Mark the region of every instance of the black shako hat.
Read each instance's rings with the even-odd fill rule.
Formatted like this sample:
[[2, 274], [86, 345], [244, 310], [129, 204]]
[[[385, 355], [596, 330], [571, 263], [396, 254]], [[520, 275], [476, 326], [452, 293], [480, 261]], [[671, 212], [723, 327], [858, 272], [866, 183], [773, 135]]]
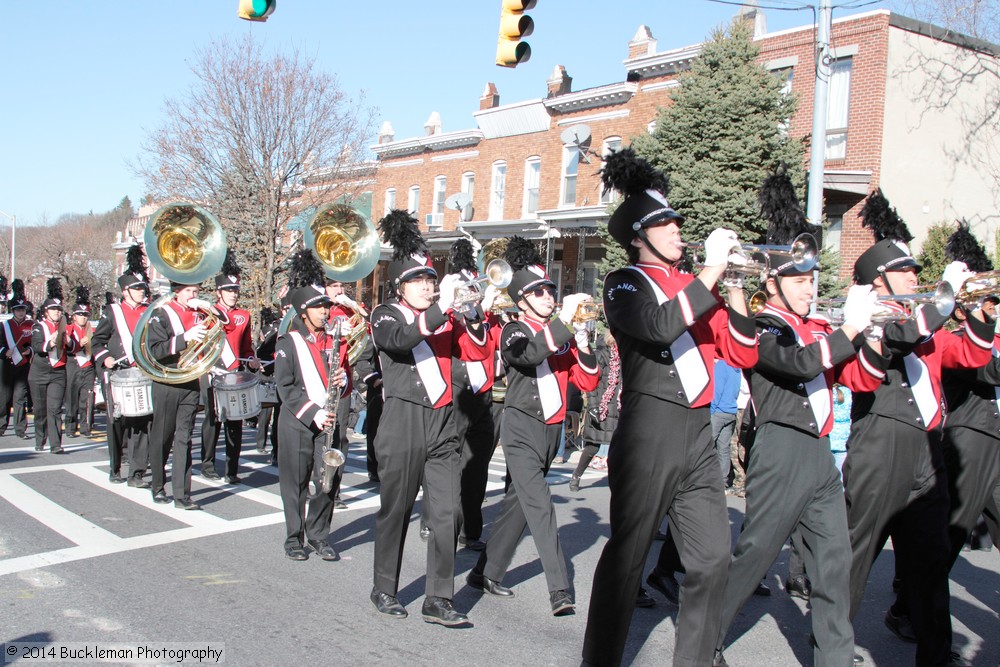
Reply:
[[913, 237], [904, 222], [890, 205], [879, 187], [869, 195], [861, 212], [862, 225], [872, 230], [877, 242], [857, 258], [854, 267], [854, 279], [857, 284], [871, 284], [877, 276], [889, 271], [898, 271], [910, 268], [920, 271], [921, 266], [912, 256], [907, 244]]
[[72, 314], [79, 314], [90, 315], [89, 294], [89, 288], [82, 285], [80, 285], [75, 288], [76, 292], [76, 301], [73, 307]]
[[235, 255], [231, 249], [227, 249], [226, 255], [220, 272], [215, 278], [216, 289], [240, 289], [240, 284], [241, 270], [236, 260]]
[[289, 290], [285, 298], [289, 304], [301, 315], [306, 308], [333, 304], [325, 289], [325, 276], [323, 268], [311, 249], [302, 249], [293, 255], [290, 261], [289, 276]]
[[11, 297], [8, 302], [8, 310], [12, 311], [16, 308], [23, 308], [27, 309], [29, 305], [25, 297], [23, 280], [19, 278], [14, 278], [11, 282], [10, 286], [11, 290]]
[[539, 252], [532, 242], [518, 236], [514, 236], [509, 240], [503, 257], [510, 265], [513, 272], [511, 281], [507, 288], [508, 293], [511, 297], [512, 301], [516, 304], [534, 289], [544, 286], [550, 286], [554, 289], [556, 285], [545, 272], [544, 263]]
[[148, 282], [147, 267], [142, 247], [138, 244], [131, 245], [126, 254], [126, 266], [124, 272], [118, 279], [119, 287], [123, 290], [131, 288], [140, 289], [147, 287]]
[[43, 303], [41, 309], [43, 311], [50, 309], [64, 310], [63, 299], [63, 292], [60, 279], [53, 277], [48, 279], [46, 283], [47, 297]]
[[673, 222], [679, 225], [684, 221], [684, 217], [675, 211], [667, 201], [665, 194], [669, 187], [669, 182], [666, 176], [654, 168], [648, 161], [638, 156], [632, 148], [626, 148], [607, 155], [601, 174], [604, 187], [623, 194], [623, 199], [608, 221], [608, 232], [622, 247], [627, 248], [639, 230], [645, 227]]
[[393, 256], [388, 268], [388, 279], [398, 295], [400, 284], [426, 274], [436, 279], [437, 275], [430, 257], [430, 251], [419, 230], [418, 222], [410, 213], [395, 208], [378, 222], [383, 240], [393, 246]]
[[[820, 228], [809, 224], [796, 194], [794, 184], [788, 174], [788, 166], [781, 161], [764, 180], [758, 194], [758, 201], [761, 216], [769, 222], [765, 237], [767, 245], [790, 246], [798, 235], [805, 233], [817, 234]], [[768, 251], [769, 269], [767, 275], [771, 277], [806, 275], [820, 268], [818, 262], [804, 270], [797, 268], [790, 253], [778, 251]]]

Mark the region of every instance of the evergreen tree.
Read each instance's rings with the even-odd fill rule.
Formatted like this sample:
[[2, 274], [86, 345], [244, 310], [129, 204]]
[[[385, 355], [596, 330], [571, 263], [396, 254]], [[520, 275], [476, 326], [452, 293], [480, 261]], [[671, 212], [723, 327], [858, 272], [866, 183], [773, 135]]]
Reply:
[[920, 273], [921, 284], [928, 285], [936, 284], [940, 280], [945, 268], [951, 260], [947, 258], [946, 250], [948, 239], [955, 230], [954, 223], [940, 222], [930, 227], [917, 260], [922, 266]]
[[[727, 29], [717, 29], [671, 96], [672, 104], [661, 110], [653, 134], [636, 137], [633, 144], [637, 151], [670, 176], [669, 198], [673, 207], [685, 216], [684, 233], [688, 240], [703, 240], [716, 227], [723, 226], [736, 230], [744, 242], [758, 242], [764, 237], [766, 222], [760, 217], [757, 199], [760, 184], [777, 163], [802, 164], [803, 155], [801, 143], [788, 137], [782, 127], [794, 111], [795, 101], [782, 93], [782, 81], [757, 62], [759, 47], [753, 42], [751, 29], [745, 22], [736, 21]], [[801, 188], [802, 170], [793, 169], [797, 188]]]

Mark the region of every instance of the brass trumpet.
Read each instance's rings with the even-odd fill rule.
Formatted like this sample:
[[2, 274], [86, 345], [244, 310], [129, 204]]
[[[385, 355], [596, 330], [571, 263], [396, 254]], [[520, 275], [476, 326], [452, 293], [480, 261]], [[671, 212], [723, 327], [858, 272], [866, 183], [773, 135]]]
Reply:
[[[481, 302], [484, 296], [484, 285], [488, 284], [498, 289], [503, 289], [510, 285], [513, 275], [513, 270], [509, 263], [502, 259], [493, 259], [485, 268], [484, 275], [477, 278], [465, 274], [466, 280], [456, 287], [456, 294], [453, 306], [459, 310], [466, 306]], [[440, 296], [441, 292], [437, 291], [430, 296]]]
[[[954, 291], [950, 284], [942, 281], [935, 288], [933, 292], [929, 291], [906, 295], [882, 295], [877, 298], [877, 307], [872, 316], [872, 324], [880, 326], [894, 322], [910, 321], [916, 318], [915, 306], [921, 304], [932, 304], [942, 316], [948, 316], [955, 309], [956, 299]], [[825, 312], [828, 319], [835, 326], [843, 325], [843, 306], [846, 300], [844, 297], [821, 299], [816, 301], [817, 312]], [[909, 309], [905, 312], [889, 307], [890, 302], [905, 305]]]
[[[771, 269], [770, 253], [779, 252], [791, 255], [792, 261], [797, 271], [803, 272], [808, 271], [816, 266], [818, 254], [818, 245], [814, 236], [809, 233], [803, 233], [794, 238], [790, 245], [742, 245], [734, 248], [733, 253], [745, 259], [746, 264], [730, 264], [726, 270], [742, 275], [766, 277], [767, 272]], [[704, 250], [704, 242], [678, 242], [679, 247], [699, 249]], [[696, 267], [701, 268], [705, 266], [703, 261], [699, 261], [696, 256], [693, 262]]]
[[979, 273], [967, 279], [962, 287], [955, 296], [957, 302], [965, 307], [979, 305], [986, 297], [1000, 295], [1000, 271], [990, 271]]
[[584, 301], [579, 304], [571, 321], [577, 323], [594, 321], [603, 315], [604, 310], [603, 303], [599, 303], [591, 301]]

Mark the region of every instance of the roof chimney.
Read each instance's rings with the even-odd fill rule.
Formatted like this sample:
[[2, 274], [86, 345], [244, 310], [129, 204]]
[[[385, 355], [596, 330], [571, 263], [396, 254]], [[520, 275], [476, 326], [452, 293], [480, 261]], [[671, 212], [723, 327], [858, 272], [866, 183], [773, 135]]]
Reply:
[[752, 25], [754, 39], [759, 39], [764, 36], [767, 32], [766, 18], [762, 10], [759, 8], [757, 0], [746, 0], [746, 4], [742, 5], [737, 13], [737, 18], [747, 22]]
[[571, 92], [572, 77], [568, 75], [564, 66], [560, 65], [556, 65], [551, 76], [547, 82], [548, 93], [546, 97], [550, 98]]
[[436, 111], [431, 113], [424, 125], [426, 136], [431, 136], [441, 134], [442, 130], [442, 124], [440, 114]]
[[494, 83], [488, 82], [484, 90], [480, 100], [480, 110], [484, 110], [498, 107], [500, 104], [500, 96]]
[[378, 133], [378, 144], [391, 143], [394, 139], [394, 131], [390, 121], [384, 121]]
[[636, 33], [628, 44], [628, 59], [633, 59], [656, 53], [657, 42], [653, 37], [650, 29], [644, 25], [640, 25]]

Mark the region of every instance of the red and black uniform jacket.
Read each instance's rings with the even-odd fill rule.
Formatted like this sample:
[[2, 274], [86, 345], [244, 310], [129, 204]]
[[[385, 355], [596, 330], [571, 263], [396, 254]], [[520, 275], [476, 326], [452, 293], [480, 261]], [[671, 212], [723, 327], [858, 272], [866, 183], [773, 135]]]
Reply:
[[690, 408], [704, 407], [710, 405], [714, 392], [714, 361], [718, 356], [735, 368], [751, 368], [758, 360], [756, 329], [753, 319], [727, 308], [717, 290], [710, 290], [692, 276], [661, 265], [639, 264], [611, 272], [604, 282], [604, 311], [618, 345], [621, 360], [623, 392], [638, 392]]
[[253, 358], [255, 353], [252, 341], [251, 332], [252, 326], [250, 312], [237, 308], [230, 309], [220, 302], [215, 304], [215, 308], [228, 318], [228, 322], [224, 325], [225, 339], [218, 366], [230, 371], [238, 369], [241, 363], [240, 359]]
[[487, 341], [486, 345], [489, 351], [489, 356], [482, 360], [468, 360], [454, 359], [453, 364], [452, 382], [453, 388], [453, 393], [468, 392], [474, 395], [483, 395], [491, 392], [497, 373], [497, 368], [501, 327], [499, 325], [499, 319], [496, 315], [488, 314], [485, 319], [484, 326], [487, 332]]
[[860, 334], [851, 339], [840, 329], [834, 331], [826, 320], [819, 318], [803, 318], [785, 309], [768, 304], [756, 316], [759, 361], [752, 370], [746, 371], [758, 427], [764, 423], [772, 422], [792, 427], [816, 437], [828, 436], [834, 426], [832, 386], [839, 382], [855, 391], [874, 391], [882, 382], [891, 357], [876, 352], [864, 342], [864, 337]]
[[[31, 342], [33, 321], [26, 318], [19, 322], [12, 318], [3, 322], [3, 329], [0, 338], [0, 357], [14, 368], [27, 367], [30, 361], [32, 353]], [[12, 358], [6, 359], [6, 353], [9, 349]]]
[[463, 360], [484, 360], [490, 356], [485, 328], [482, 322], [463, 322], [450, 311], [445, 314], [437, 303], [422, 311], [417, 311], [402, 303], [396, 302], [377, 306], [371, 314], [372, 339], [378, 352], [383, 380], [383, 395], [385, 399], [395, 398], [437, 409], [452, 403], [452, 357]]
[[[997, 404], [1000, 399], [1000, 342], [1000, 336], [994, 336], [990, 361], [978, 369], [946, 369], [943, 373], [943, 383], [948, 413], [944, 428], [963, 427], [975, 430], [1000, 441], [1000, 411]], [[963, 336], [962, 330], [957, 330], [951, 334], [959, 337]]]
[[[162, 365], [175, 368], [182, 352], [190, 345], [184, 338], [184, 333], [204, 321], [205, 315], [201, 311], [184, 306], [175, 300], [171, 300], [156, 310], [150, 317], [148, 321], [146, 338], [149, 354]], [[174, 385], [172, 386], [198, 391], [198, 380], [196, 379], [188, 383]], [[224, 326], [229, 322], [225, 311], [220, 311], [218, 326]]]
[[[275, 353], [275, 380], [283, 411], [287, 411], [306, 427], [317, 433], [321, 430], [314, 422], [317, 413], [326, 406], [328, 393], [330, 356], [334, 347], [334, 339], [325, 332], [312, 333], [296, 323], [291, 326], [288, 332], [278, 338]], [[346, 345], [340, 344], [338, 356], [338, 366], [349, 372]], [[341, 401], [348, 395], [346, 386], [339, 391]]]
[[93, 357], [86, 350], [81, 341], [86, 335], [85, 328], [72, 323], [67, 325], [66, 334], [69, 340], [69, 346], [68, 350], [71, 356], [69, 363], [74, 365], [78, 368], [84, 369], [93, 367]]
[[51, 322], [46, 317], [33, 323], [31, 331], [31, 345], [33, 352], [32, 367], [65, 371], [67, 360], [67, 349], [69, 345], [68, 336], [64, 335], [62, 345], [58, 347], [50, 347], [58, 332], [59, 324]]
[[123, 302], [108, 306], [93, 333], [92, 339], [92, 350], [94, 362], [99, 368], [105, 368], [105, 361], [108, 357], [115, 361], [124, 358], [122, 363], [129, 366], [135, 366], [132, 350], [133, 346], [133, 336], [140, 317], [147, 308], [147, 304], [139, 304], [133, 307]]

